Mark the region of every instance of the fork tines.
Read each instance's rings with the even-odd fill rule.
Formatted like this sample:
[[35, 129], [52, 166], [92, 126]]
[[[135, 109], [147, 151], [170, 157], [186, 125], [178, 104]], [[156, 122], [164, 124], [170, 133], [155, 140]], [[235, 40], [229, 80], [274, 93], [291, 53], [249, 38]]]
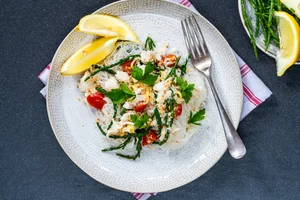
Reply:
[[182, 27], [186, 44], [187, 48], [189, 52], [194, 58], [198, 58], [207, 54], [209, 54], [208, 48], [207, 47], [201, 30], [194, 16], [190, 16], [182, 21], [181, 22]]

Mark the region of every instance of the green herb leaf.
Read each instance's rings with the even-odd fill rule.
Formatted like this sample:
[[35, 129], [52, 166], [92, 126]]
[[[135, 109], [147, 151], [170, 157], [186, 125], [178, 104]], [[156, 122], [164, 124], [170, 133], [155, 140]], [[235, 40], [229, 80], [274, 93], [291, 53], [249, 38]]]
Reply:
[[176, 83], [181, 89], [182, 98], [184, 99], [187, 104], [190, 100], [192, 96], [192, 92], [194, 89], [194, 84], [188, 84], [188, 82], [182, 78], [180, 77], [176, 77]]
[[99, 122], [96, 122], [97, 126], [101, 133], [105, 136], [107, 135], [100, 125]]
[[118, 105], [114, 104], [113, 103], [114, 113], [113, 118], [115, 118], [117, 114]]
[[143, 77], [143, 70], [140, 68], [136, 66], [134, 66], [132, 72], [132, 77], [137, 80], [141, 80]]
[[193, 114], [191, 111], [190, 114], [188, 121], [189, 124], [201, 125], [200, 123], [196, 123], [202, 121], [205, 117], [205, 109], [202, 109], [200, 110], [193, 115]]
[[123, 116], [126, 112], [127, 110], [123, 107], [121, 107], [120, 115]]
[[127, 101], [125, 100], [131, 96], [132, 95], [129, 95], [125, 93], [120, 89], [112, 89], [112, 90], [106, 93], [106, 96], [112, 100], [114, 102], [112, 103], [118, 104], [123, 103], [125, 101]]
[[154, 66], [147, 64], [145, 68], [145, 72], [143, 75], [143, 70], [140, 68], [136, 66], [135, 65], [132, 71], [132, 77], [137, 80], [143, 83], [151, 86], [154, 85], [154, 84], [158, 77], [157, 75], [149, 74], [154, 70]]
[[135, 55], [131, 55], [123, 59], [122, 59], [115, 63], [111, 65], [107, 66], [92, 65], [92, 67], [97, 69], [99, 70], [95, 70], [91, 75], [87, 77], [84, 81], [86, 81], [95, 75], [102, 71], [105, 71], [112, 74], [116, 74], [113, 70], [109, 69], [115, 66], [124, 64], [126, 61], [131, 60], [132, 60], [137, 57], [140, 57], [140, 55], [138, 54]]
[[114, 104], [119, 104], [123, 103], [129, 98], [135, 96], [135, 95], [125, 84], [121, 84], [121, 89], [112, 89], [110, 92], [106, 91], [99, 87], [96, 87], [96, 90], [104, 94], [113, 101]]
[[145, 47], [143, 47], [147, 50], [149, 50], [153, 51], [156, 46], [155, 45], [154, 40], [153, 42], [152, 38], [148, 37], [147, 38], [145, 42]]
[[153, 72], [155, 68], [155, 64], [154, 66], [151, 62], [148, 62], [146, 65], [144, 74], [143, 75], [143, 76], [147, 76], [148, 75], [152, 72]]
[[113, 123], [113, 121], [112, 119], [107, 129], [108, 130], [112, 127]]
[[101, 93], [104, 94], [108, 93], [107, 92], [107, 91], [100, 87], [96, 87], [96, 90]]
[[102, 152], [112, 151], [120, 149], [124, 149], [129, 142], [130, 142], [131, 138], [130, 136], [129, 138], [128, 138], [121, 144], [119, 146], [107, 148], [102, 150]]
[[147, 85], [152, 86], [153, 86], [158, 77], [159, 76], [149, 74], [149, 75], [144, 78], [145, 79], [140, 80], [141, 82]]
[[186, 70], [188, 62], [191, 56], [192, 55], [188, 55], [188, 56], [185, 61], [183, 65], [180, 67], [181, 71], [181, 75], [182, 77], [185, 73], [186, 75]]
[[154, 115], [156, 119], [158, 126], [158, 131], [160, 135], [161, 133], [161, 131], [163, 126], [161, 118], [158, 110], [157, 107], [154, 109]]
[[146, 115], [141, 116], [137, 115], [130, 115], [131, 119], [134, 124], [134, 125], [137, 129], [144, 128], [145, 128], [146, 125], [147, 127], [147, 123], [149, 119], [148, 115], [144, 114]]
[[181, 87], [182, 90], [182, 88], [184, 83], [184, 79], [180, 77], [176, 77], [176, 84]]
[[113, 118], [110, 123], [107, 129], [108, 130], [112, 127], [115, 116], [116, 118], [118, 106], [119, 105], [113, 104], [114, 111]]
[[[99, 69], [97, 70], [96, 70], [90, 75], [93, 76], [101, 71], [105, 71], [110, 74], [114, 75], [117, 73], [111, 69], [108, 68], [104, 66], [104, 67], [97, 65], [93, 65], [91, 66], [95, 69]], [[91, 77], [87, 77], [85, 80], [85, 81], [89, 79]]]
[[142, 149], [142, 137], [139, 137], [137, 143], [136, 148], [137, 152], [136, 155], [126, 155], [118, 153], [115, 155], [125, 158], [135, 160], [139, 157], [140, 157], [140, 153]]
[[109, 135], [109, 138], [118, 139], [132, 137], [142, 137], [148, 134], [149, 134], [149, 130], [153, 127], [150, 126], [149, 127], [140, 129], [136, 129], [136, 133], [134, 134], [127, 134], [122, 136], [118, 135]]
[[122, 83], [121, 86], [122, 91], [126, 93], [127, 94], [134, 96], [135, 96], [135, 93], [132, 91], [130, 89], [126, 84]]
[[181, 58], [180, 55], [176, 60], [175, 64], [174, 65], [166, 78], [167, 79], [170, 77], [174, 76], [175, 78], [176, 76], [176, 69]]
[[[175, 113], [174, 110], [174, 106], [176, 105], [176, 101], [174, 99], [170, 98], [169, 100], [168, 98], [167, 104], [168, 105], [166, 105], [169, 111], [170, 111], [169, 115], [170, 115], [169, 119], [167, 118], [165, 119], [167, 124], [167, 131], [164, 138], [160, 143], [159, 141], [159, 145], [162, 145], [167, 142], [168, 139], [170, 134], [171, 130], [174, 120]], [[169, 114], [165, 115], [168, 116], [168, 115]]]

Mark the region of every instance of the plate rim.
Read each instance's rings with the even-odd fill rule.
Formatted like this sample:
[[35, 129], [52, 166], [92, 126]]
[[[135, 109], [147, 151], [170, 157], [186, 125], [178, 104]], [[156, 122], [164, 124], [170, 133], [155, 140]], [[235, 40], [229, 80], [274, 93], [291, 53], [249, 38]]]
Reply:
[[[48, 87], [51, 84], [47, 84], [46, 103], [48, 118], [53, 132], [60, 146], [67, 155], [72, 162], [85, 173], [98, 182], [109, 187], [122, 191], [129, 192], [141, 193], [158, 192], [163, 192], [175, 189], [185, 185], [192, 182], [200, 177], [213, 167], [223, 156], [227, 149], [227, 142], [224, 146], [220, 147], [220, 151], [222, 152], [217, 158], [210, 167], [208, 167], [204, 170], [202, 174], [195, 176], [187, 181], [183, 181], [175, 187], [162, 189], [155, 191], [140, 190], [138, 191], [131, 191], [120, 188], [114, 187], [112, 184], [104, 183], [99, 180], [92, 174], [80, 166], [79, 162], [74, 159], [72, 155], [70, 155], [63, 145], [62, 141], [57, 136], [57, 134], [54, 128], [54, 123], [51, 118], [48, 97], [49, 99], [49, 91]], [[167, 0], [143, 0], [146, 1], [161, 1], [175, 5], [187, 10], [192, 14], [198, 16], [207, 23], [214, 28], [217, 33], [224, 42], [224, 44], [227, 48], [231, 50], [230, 52], [232, 59], [233, 57], [235, 67], [239, 70], [239, 66], [233, 51], [231, 47], [225, 38], [217, 28], [208, 20], [198, 12], [188, 8], [178, 3]], [[62, 46], [69, 36], [76, 30], [76, 25], [65, 37], [61, 42], [56, 51], [52, 59], [50, 70], [48, 78], [48, 83], [50, 82], [50, 79], [53, 74], [52, 72], [53, 68], [52, 66], [53, 62]], [[240, 101], [239, 99], [240, 104], [238, 105], [239, 109], [239, 120], [242, 113], [243, 99], [242, 79], [240, 76], [238, 84], [240, 88]], [[102, 7], [98, 9], [91, 13], [92, 14], [99, 12], [104, 9], [110, 6], [121, 3], [130, 1], [132, 0], [122, 0], [113, 2]], [[236, 130], [238, 126], [240, 121], [240, 120], [232, 122]]]
[[[238, 0], [238, 7], [240, 19], [244, 28], [244, 29], [246, 32], [250, 40], [250, 35], [248, 29], [246, 28], [244, 19], [242, 13], [241, 0]], [[264, 46], [263, 46], [257, 42], [256, 41], [256, 46], [264, 53], [276, 60], [276, 55], [269, 51], [270, 50], [265, 51], [264, 48]], [[300, 65], [300, 61], [298, 58], [298, 61], [293, 65]], [[244, 0], [246, 1], [248, 0]]]

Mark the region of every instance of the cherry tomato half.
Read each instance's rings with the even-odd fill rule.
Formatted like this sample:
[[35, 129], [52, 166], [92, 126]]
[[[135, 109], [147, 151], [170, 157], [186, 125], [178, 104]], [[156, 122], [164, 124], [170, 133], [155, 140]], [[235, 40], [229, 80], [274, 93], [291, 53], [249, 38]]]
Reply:
[[102, 110], [102, 109], [106, 102], [103, 98], [105, 97], [100, 93], [93, 93], [95, 94], [90, 94], [87, 98], [87, 100], [89, 104], [97, 109]]
[[131, 65], [132, 61], [128, 60], [126, 61], [122, 64], [122, 68], [124, 72], [131, 73], [132, 70]]
[[136, 108], [134, 108], [136, 112], [140, 112], [144, 111], [147, 105], [148, 104], [144, 102], [140, 102], [134, 107]]
[[143, 135], [142, 142], [142, 146], [144, 146], [152, 143], [158, 139], [157, 135], [156, 134], [153, 130], [150, 130], [149, 133], [150, 134], [148, 134], [144, 136]]
[[175, 108], [175, 117], [179, 117], [182, 113], [182, 104], [178, 104]]
[[170, 68], [174, 67], [174, 66], [176, 62], [177, 58], [174, 54], [170, 54], [168, 55], [163, 58], [163, 63], [165, 67], [169, 67]]

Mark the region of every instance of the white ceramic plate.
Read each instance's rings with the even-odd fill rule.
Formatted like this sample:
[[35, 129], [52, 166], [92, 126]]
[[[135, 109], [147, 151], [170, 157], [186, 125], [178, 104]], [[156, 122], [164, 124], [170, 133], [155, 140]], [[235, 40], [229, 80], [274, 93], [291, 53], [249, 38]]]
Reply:
[[[48, 85], [47, 106], [50, 122], [56, 137], [63, 149], [68, 155], [82, 170], [101, 183], [120, 190], [135, 192], [156, 192], [170, 190], [190, 182], [202, 175], [219, 160], [227, 149], [227, 145], [217, 110], [210, 91], [206, 107], [207, 116], [197, 134], [193, 137], [183, 149], [170, 152], [169, 156], [164, 151], [156, 152], [144, 148], [141, 157], [135, 161], [127, 160], [108, 153], [102, 153], [101, 149], [106, 146], [95, 124], [95, 116], [85, 104], [76, 99], [83, 96], [76, 86], [80, 76], [68, 77], [62, 77], [59, 72], [62, 65], [74, 52], [86, 43], [92, 40], [93, 36], [87, 35], [73, 30], [65, 39], [59, 47], [53, 59]], [[217, 89], [233, 123], [237, 127], [239, 122], [242, 106], [242, 83], [239, 68], [232, 51], [226, 41], [214, 26], [207, 21], [204, 17], [191, 11], [184, 7], [167, 1], [153, 0], [132, 0], [113, 3], [100, 9], [95, 13], [103, 13], [118, 16], [130, 25], [142, 42], [149, 35], [156, 41], [166, 40], [170, 46], [177, 48], [183, 55], [187, 54], [180, 22], [184, 18], [191, 15], [195, 16], [202, 29], [212, 55], [213, 61], [212, 75]]]
[[[280, 49], [275, 45], [271, 43], [267, 51], [265, 51], [264, 38], [263, 33], [262, 35], [261, 31], [256, 39], [256, 45], [261, 51], [274, 58], [276, 58], [276, 51]], [[255, 11], [253, 7], [251, 5], [248, 0], [245, 0], [246, 8], [246, 12], [252, 23], [253, 24], [255, 24], [256, 19], [255, 15]], [[245, 29], [249, 37], [250, 37], [249, 33], [245, 25], [244, 20], [242, 13], [241, 0], [238, 1], [238, 2], [240, 18]], [[299, 65], [300, 65], [300, 61], [299, 60], [294, 64]]]

